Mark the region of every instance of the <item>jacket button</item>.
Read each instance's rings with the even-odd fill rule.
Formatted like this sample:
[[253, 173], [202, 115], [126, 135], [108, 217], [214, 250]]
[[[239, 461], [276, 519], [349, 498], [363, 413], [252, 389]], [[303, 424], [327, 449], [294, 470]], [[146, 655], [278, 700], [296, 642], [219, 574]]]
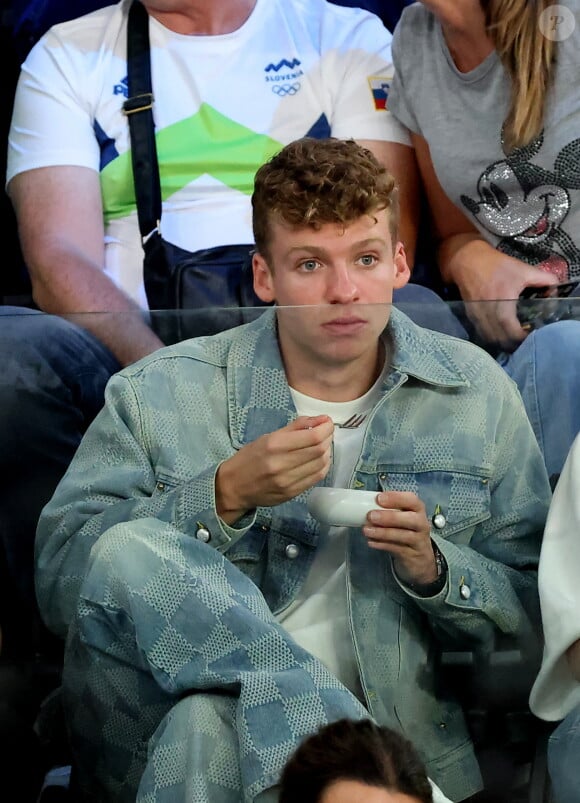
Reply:
[[459, 592], [462, 599], [467, 600], [470, 598], [471, 594], [471, 590], [469, 586], [467, 584], [463, 583], [460, 587]]
[[387, 479], [387, 474], [385, 473], [380, 473], [379, 476], [379, 480], [384, 481]]
[[265, 524], [261, 525], [261, 530], [264, 532], [268, 532], [270, 528], [269, 525]]
[[446, 524], [446, 517], [442, 513], [438, 513], [433, 516], [432, 522], [436, 529], [443, 529]]
[[156, 487], [158, 491], [162, 491], [165, 490], [165, 483], [158, 481]]
[[285, 553], [287, 558], [291, 559], [295, 559], [299, 554], [299, 547], [295, 544], [288, 544], [285, 549]]
[[211, 537], [210, 533], [205, 527], [200, 527], [196, 533], [196, 539], [204, 543], [208, 543]]

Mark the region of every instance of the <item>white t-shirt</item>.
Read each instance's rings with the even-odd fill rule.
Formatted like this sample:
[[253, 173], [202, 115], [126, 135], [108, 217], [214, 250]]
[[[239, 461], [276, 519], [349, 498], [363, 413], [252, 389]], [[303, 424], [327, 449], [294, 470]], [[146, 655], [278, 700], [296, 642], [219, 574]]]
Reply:
[[[363, 698], [349, 622], [345, 557], [349, 528], [321, 526], [317, 551], [306, 581], [297, 599], [276, 618], [301, 646], [320, 659], [341, 682], [362, 700]], [[358, 428], [347, 429], [336, 428], [334, 434], [332, 487], [350, 487], [352, 476], [361, 451], [368, 417], [379, 398], [383, 373], [372, 386], [362, 397], [349, 402], [331, 403], [309, 397], [291, 388], [291, 394], [298, 414], [307, 416], [328, 415], [335, 423], [344, 423], [354, 414], [368, 415]]]
[[[391, 77], [391, 36], [378, 17], [361, 10], [336, 6], [323, 0], [259, 0], [246, 22], [234, 33], [212, 36], [179, 35], [150, 18], [151, 57], [154, 113], [163, 202], [162, 231], [166, 239], [189, 251], [220, 245], [253, 243], [250, 200], [256, 168], [291, 140], [308, 135], [410, 143], [406, 129], [384, 108]], [[7, 181], [22, 171], [53, 165], [88, 166], [100, 174], [106, 229], [106, 273], [145, 309], [147, 305], [142, 280], [142, 251], [136, 215], [127, 119], [121, 108], [127, 97], [126, 34], [128, 0], [53, 27], [31, 51], [23, 66], [16, 95], [8, 152]]]

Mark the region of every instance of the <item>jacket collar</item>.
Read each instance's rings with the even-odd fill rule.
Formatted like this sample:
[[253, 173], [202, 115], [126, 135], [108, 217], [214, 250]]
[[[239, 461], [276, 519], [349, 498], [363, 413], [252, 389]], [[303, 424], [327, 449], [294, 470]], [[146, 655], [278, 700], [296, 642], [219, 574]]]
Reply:
[[[296, 412], [289, 390], [278, 344], [275, 309], [267, 309], [257, 320], [236, 330], [227, 359], [227, 384], [232, 443], [238, 448], [268, 432], [284, 427], [295, 417]], [[454, 360], [454, 339], [418, 326], [399, 310], [392, 308], [389, 325], [394, 339], [395, 351], [391, 370], [386, 374], [383, 392], [387, 392], [400, 381], [401, 376], [410, 376], [425, 384], [443, 387], [469, 386], [469, 381]]]
[[422, 381], [427, 384], [445, 387], [469, 386], [469, 381], [455, 360], [456, 346], [457, 339], [414, 324], [405, 314], [393, 307], [390, 318], [390, 325], [395, 344], [395, 352], [393, 362], [393, 369]]

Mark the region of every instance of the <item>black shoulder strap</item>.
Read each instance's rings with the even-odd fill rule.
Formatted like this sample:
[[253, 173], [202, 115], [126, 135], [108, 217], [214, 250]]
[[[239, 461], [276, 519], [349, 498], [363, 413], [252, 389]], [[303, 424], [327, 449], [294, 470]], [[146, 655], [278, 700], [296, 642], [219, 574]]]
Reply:
[[142, 238], [147, 237], [159, 224], [161, 216], [161, 193], [152, 106], [154, 102], [151, 79], [149, 32], [149, 15], [140, 0], [133, 0], [128, 17], [127, 43], [128, 99], [123, 106], [124, 113], [128, 116], [131, 144], [133, 178], [136, 198], [139, 226]]

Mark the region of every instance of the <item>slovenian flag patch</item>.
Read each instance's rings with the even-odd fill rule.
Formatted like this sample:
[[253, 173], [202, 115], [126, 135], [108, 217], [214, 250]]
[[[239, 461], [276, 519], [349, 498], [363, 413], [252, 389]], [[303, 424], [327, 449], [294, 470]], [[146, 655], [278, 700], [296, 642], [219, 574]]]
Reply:
[[376, 110], [387, 110], [387, 104], [388, 94], [392, 77], [393, 76], [372, 76], [368, 78], [369, 83], [372, 94], [375, 107]]

